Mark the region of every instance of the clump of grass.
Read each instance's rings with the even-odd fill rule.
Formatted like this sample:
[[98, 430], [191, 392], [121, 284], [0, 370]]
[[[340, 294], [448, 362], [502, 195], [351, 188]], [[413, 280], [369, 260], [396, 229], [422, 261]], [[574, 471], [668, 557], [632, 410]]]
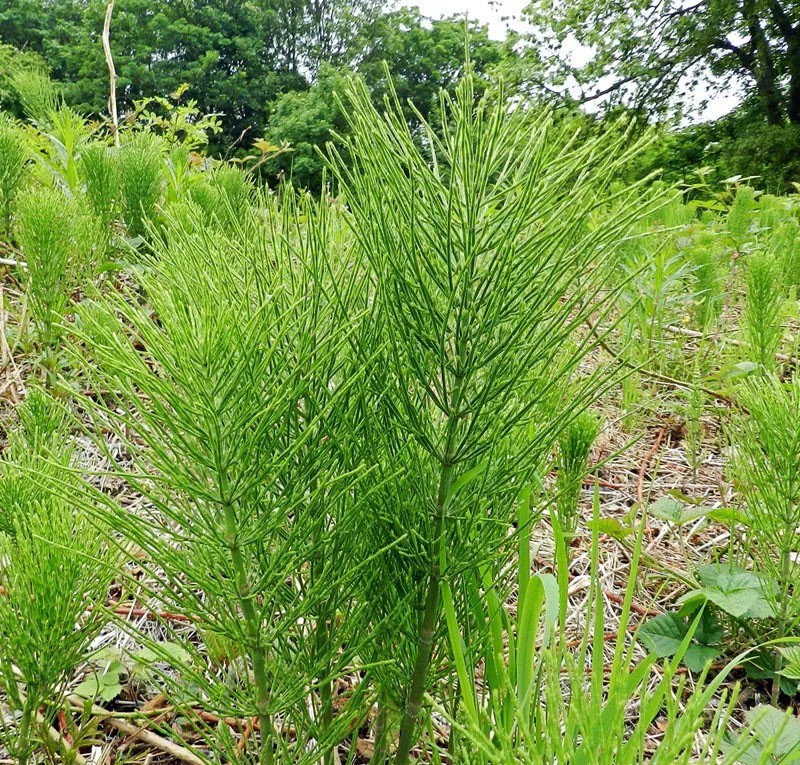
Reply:
[[[487, 623], [494, 638], [482, 650], [465, 643], [455, 629], [450, 632], [451, 647], [456, 658], [461, 698], [456, 712], [440, 709], [452, 722], [449, 750], [455, 762], [471, 765], [539, 765], [543, 763], [609, 765], [635, 765], [644, 761], [657, 763], [686, 762], [735, 765], [739, 751], [724, 758], [721, 753], [739, 693], [726, 693], [722, 687], [737, 663], [733, 660], [711, 680], [707, 669], [689, 682], [680, 673], [680, 658], [689, 646], [695, 624], [674, 658], [658, 666], [654, 655], [639, 659], [628, 633], [642, 545], [642, 534], [637, 535], [618, 625], [614, 625], [614, 640], [609, 644], [608, 626], [604, 624], [604, 598], [598, 583], [599, 555], [599, 500], [596, 494], [591, 549], [591, 587], [586, 602], [586, 632], [576, 647], [571, 647], [557, 626], [564, 623], [568, 578], [540, 574], [530, 580], [513, 616], [503, 602], [503, 593], [486, 580], [482, 592], [475, 592], [478, 619]], [[658, 742], [651, 741], [652, 725], [664, 721], [666, 733]], [[474, 673], [480, 659], [483, 665], [482, 681], [477, 682]], [[708, 725], [708, 710], [716, 695], [716, 708]], [[614, 652], [609, 665], [604, 662], [608, 647]], [[706, 727], [709, 735], [700, 740], [697, 730]], [[630, 718], [631, 707], [635, 706], [637, 714]]]
[[24, 176], [25, 168], [29, 155], [22, 132], [12, 123], [0, 114], [0, 218], [3, 224], [2, 233], [5, 238], [11, 238], [13, 205], [16, 196]]
[[[111, 556], [96, 527], [67, 498], [78, 485], [68, 477], [72, 453], [64, 445], [64, 422], [53, 401], [40, 391], [33, 389], [20, 409], [21, 430], [11, 436], [10, 447], [0, 463], [0, 645], [0, 684], [12, 719], [0, 714], [0, 740], [20, 765], [30, 762], [39, 742], [58, 735], [51, 729], [63, 701], [66, 685], [85, 658], [89, 647], [106, 620], [100, 605], [105, 601], [112, 574]], [[62, 755], [70, 755], [69, 746], [62, 740]]]
[[120, 149], [117, 164], [121, 212], [130, 238], [142, 237], [146, 233], [147, 221], [154, 219], [157, 205], [162, 193], [164, 147], [161, 139], [151, 133], [139, 132], [132, 135]]
[[770, 254], [757, 250], [748, 256], [745, 277], [746, 290], [743, 320], [745, 336], [751, 360], [764, 370], [775, 370], [777, 366], [776, 355], [780, 349], [783, 334], [784, 300], [781, 285], [781, 273], [776, 261]]

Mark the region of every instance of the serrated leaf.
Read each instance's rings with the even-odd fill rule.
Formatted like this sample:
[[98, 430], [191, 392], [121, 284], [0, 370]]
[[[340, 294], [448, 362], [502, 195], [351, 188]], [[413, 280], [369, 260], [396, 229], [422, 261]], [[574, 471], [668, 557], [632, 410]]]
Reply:
[[146, 664], [150, 664], [158, 662], [164, 662], [174, 667], [178, 667], [182, 665], [187, 665], [191, 663], [191, 655], [185, 648], [178, 644], [166, 641], [158, 643], [158, 648], [145, 647], [133, 653], [133, 658], [137, 661]]
[[[752, 729], [757, 739], [763, 743], [772, 743], [772, 752], [776, 761], [781, 760], [800, 744], [800, 721], [791, 712], [786, 713], [769, 705], [761, 705], [745, 711], [745, 719]], [[800, 757], [790, 761], [797, 762]]]
[[634, 533], [634, 530], [629, 526], [624, 525], [619, 519], [611, 517], [597, 519], [597, 529], [599, 534], [603, 534], [611, 537], [615, 539], [622, 539]]
[[712, 661], [722, 654], [722, 651], [716, 647], [692, 642], [689, 646], [686, 651], [683, 658], [683, 663], [687, 668], [693, 672], [700, 672], [705, 668], [706, 664]]
[[794, 680], [800, 680], [800, 646], [788, 646], [778, 648], [783, 660], [783, 664], [779, 674], [785, 677]]
[[734, 617], [767, 618], [775, 613], [766, 595], [775, 595], [773, 584], [763, 577], [739, 567], [722, 564], [710, 564], [697, 567], [697, 576], [704, 586], [700, 590], [707, 599], [719, 608]]
[[684, 502], [671, 496], [663, 496], [651, 504], [648, 509], [649, 514], [674, 525], [681, 526], [708, 514], [709, 508], [687, 506]]
[[92, 672], [74, 689], [74, 694], [82, 698], [91, 700], [100, 699], [109, 702], [116, 698], [123, 690], [122, 679], [127, 670], [120, 660], [114, 660], [104, 670]]
[[715, 613], [710, 609], [706, 609], [701, 616], [694, 638], [698, 643], [709, 646], [715, 646], [721, 642], [725, 634], [724, 629], [717, 618]]
[[688, 624], [676, 614], [663, 614], [648, 620], [643, 624], [638, 633], [639, 640], [658, 658], [665, 658], [675, 655], [678, 651], [688, 632]]

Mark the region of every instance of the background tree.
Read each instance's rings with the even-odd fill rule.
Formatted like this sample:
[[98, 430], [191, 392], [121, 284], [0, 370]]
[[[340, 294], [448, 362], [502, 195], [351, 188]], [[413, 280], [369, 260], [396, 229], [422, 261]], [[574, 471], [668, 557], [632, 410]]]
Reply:
[[654, 0], [632, 3], [619, 3], [614, 0], [534, 0], [525, 11], [533, 26], [525, 58], [530, 80], [585, 103], [601, 100], [610, 105], [624, 103], [638, 111], [662, 115], [668, 110], [685, 105], [683, 96], [701, 81], [716, 89], [738, 85], [755, 96], [760, 112], [769, 125], [800, 124], [800, 4], [794, 0]]
[[[468, 51], [475, 75], [476, 90], [480, 92], [484, 89], [489, 75], [502, 59], [504, 52], [503, 44], [490, 38], [487, 26], [460, 16], [433, 19], [426, 17], [415, 7], [404, 7], [377, 17], [372, 25], [364, 28], [355, 45], [357, 67], [373, 95], [373, 100], [380, 103], [388, 92], [388, 84], [384, 62], [389, 62], [393, 84], [402, 106], [411, 100], [426, 119], [438, 103], [439, 89], [451, 90], [463, 72], [465, 52]], [[409, 109], [405, 109], [407, 116], [412, 119]]]

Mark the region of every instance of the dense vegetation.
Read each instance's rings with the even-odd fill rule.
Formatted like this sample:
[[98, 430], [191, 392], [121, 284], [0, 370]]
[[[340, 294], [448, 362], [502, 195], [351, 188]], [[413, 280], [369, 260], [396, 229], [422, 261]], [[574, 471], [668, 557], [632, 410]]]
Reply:
[[[131, 120], [145, 108], [163, 118], [174, 116], [176, 106], [195, 105], [201, 114], [217, 114], [220, 128], [209, 135], [211, 155], [245, 157], [259, 141], [291, 148], [262, 165], [261, 173], [271, 185], [289, 173], [296, 185], [319, 190], [323, 166], [316, 150], [349, 127], [333, 94], [342, 77], [358, 73], [379, 107], [388, 90], [384, 61], [390, 62], [394, 85], [411, 127], [419, 129], [418, 115], [404, 107], [409, 98], [425, 119], [437, 110], [439, 89], [451, 90], [463, 70], [465, 48], [469, 50], [478, 89], [500, 77], [515, 99], [535, 105], [546, 103], [557, 109], [561, 118], [603, 126], [622, 115], [659, 128], [663, 139], [641, 161], [650, 169], [662, 168], [668, 181], [686, 181], [697, 168], [708, 168], [716, 182], [735, 175], [760, 177], [759, 188], [778, 194], [792, 191], [800, 169], [800, 7], [792, 0], [675, 3], [669, 0], [630, 4], [576, 0], [532, 2], [525, 11], [529, 32], [512, 32], [504, 43], [490, 38], [486, 26], [456, 17], [429, 20], [413, 7], [385, 10], [379, 0], [284, 0], [149, 2], [145, 0], [115, 0], [109, 39], [115, 59], [120, 116]], [[108, 71], [100, 39], [108, 4], [106, 0], [1, 0], [0, 5], [0, 106], [22, 118], [25, 114], [13, 84], [20, 72], [43, 71], [58, 83], [67, 104], [93, 120], [108, 114]], [[707, 101], [729, 92], [741, 92], [741, 106], [716, 122], [686, 125], [679, 120], [698, 116], [700, 84]], [[588, 119], [580, 107], [590, 106], [593, 116]]]
[[[800, 309], [800, 204], [794, 195], [765, 193], [759, 179], [720, 176], [734, 152], [698, 172], [680, 160], [694, 136], [650, 130], [617, 110], [589, 118], [561, 99], [557, 110], [533, 101], [519, 73], [533, 71], [526, 49], [492, 42], [480, 26], [444, 20], [427, 24], [413, 9], [384, 13], [369, 3], [179, 4], [115, 8], [120, 125], [104, 115], [108, 73], [96, 36], [107, 6], [65, 1], [0, 5], [8, 66], [0, 75], [0, 359], [0, 755], [16, 763], [421, 763], [606, 765], [800, 763], [800, 601], [797, 597], [800, 514]], [[793, 129], [787, 101], [782, 125], [764, 117], [762, 132]], [[189, 6], [197, 49], [181, 46]], [[752, 99], [728, 123], [760, 113]], [[731, 141], [755, 140], [744, 126]], [[382, 59], [398, 64], [390, 80]]]

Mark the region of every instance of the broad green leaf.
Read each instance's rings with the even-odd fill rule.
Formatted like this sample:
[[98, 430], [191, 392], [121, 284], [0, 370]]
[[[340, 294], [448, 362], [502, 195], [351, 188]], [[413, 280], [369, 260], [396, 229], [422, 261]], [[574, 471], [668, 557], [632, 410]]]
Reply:
[[619, 519], [612, 517], [599, 518], [597, 522], [598, 533], [607, 535], [615, 539], [623, 539], [635, 532], [632, 527], [624, 525]]
[[780, 761], [786, 765], [800, 762], [800, 755], [795, 751], [791, 760], [783, 760], [787, 755], [800, 745], [800, 721], [790, 712], [784, 712], [770, 705], [761, 705], [748, 710], [745, 714], [745, 719], [751, 726], [756, 736], [762, 743], [772, 743], [772, 751], [775, 761]]
[[693, 672], [701, 672], [705, 667], [707, 663], [712, 661], [721, 655], [722, 651], [718, 648], [693, 642], [687, 649], [683, 658], [683, 662], [686, 667]]
[[74, 690], [74, 694], [82, 698], [92, 700], [100, 698], [108, 703], [118, 696], [123, 691], [122, 679], [127, 671], [125, 666], [118, 660], [114, 660], [102, 670], [95, 671], [88, 675]]
[[800, 680], [800, 646], [786, 646], [778, 649], [783, 659], [783, 665], [780, 671], [781, 675], [792, 680]]
[[648, 513], [660, 519], [678, 526], [684, 525], [690, 522], [706, 515], [710, 512], [709, 508], [688, 506], [683, 502], [671, 496], [663, 496], [651, 504], [648, 509]]
[[643, 644], [654, 654], [659, 658], [665, 658], [675, 655], [680, 648], [683, 641], [688, 633], [688, 626], [685, 620], [674, 614], [663, 614], [648, 620], [639, 630], [638, 637]]

